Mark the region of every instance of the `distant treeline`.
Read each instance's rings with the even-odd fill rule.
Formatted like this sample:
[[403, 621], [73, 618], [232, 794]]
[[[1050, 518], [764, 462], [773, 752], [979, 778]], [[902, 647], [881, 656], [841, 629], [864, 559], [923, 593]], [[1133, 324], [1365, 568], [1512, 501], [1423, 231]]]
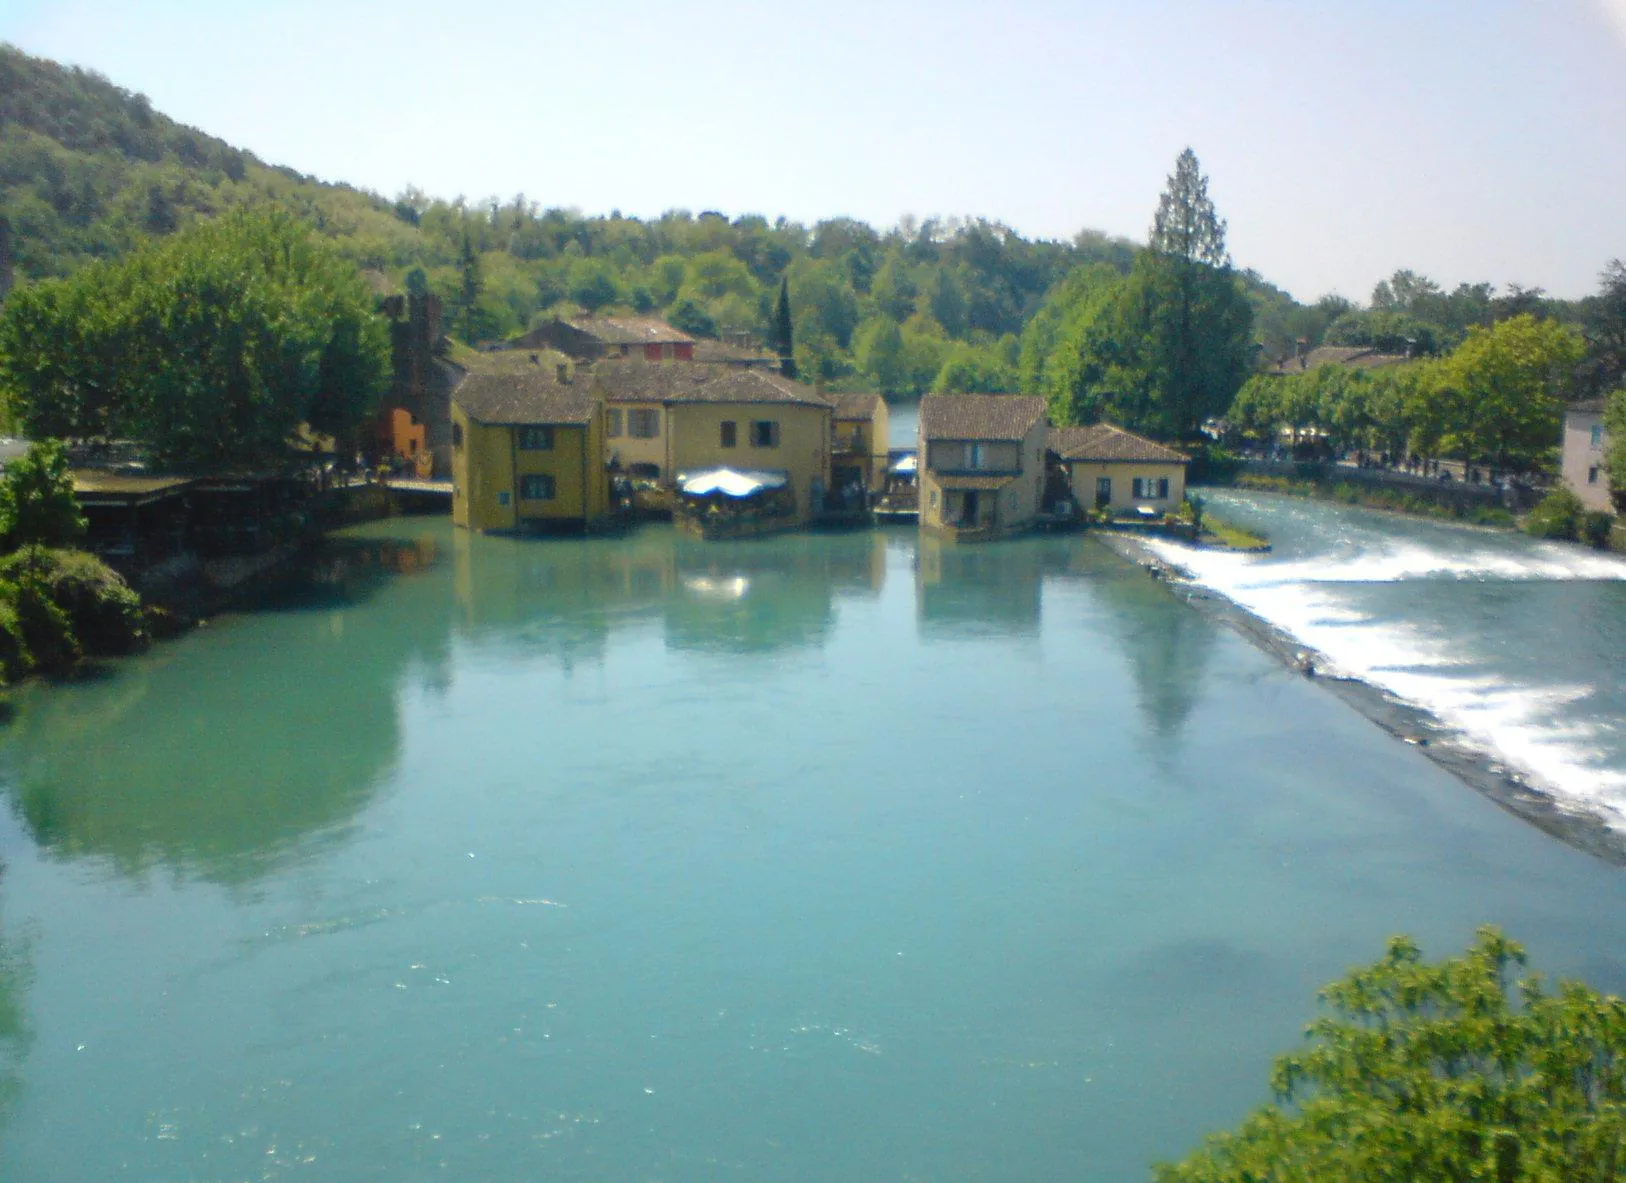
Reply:
[[580, 312], [656, 314], [693, 333], [769, 341], [781, 282], [788, 284], [798, 369], [833, 386], [908, 395], [928, 390], [1021, 391], [1045, 395], [1061, 422], [1111, 416], [1158, 435], [1185, 435], [1204, 414], [1223, 414], [1249, 373], [1323, 341], [1433, 357], [1449, 355], [1473, 333], [1524, 315], [1573, 328], [1585, 348], [1563, 392], [1603, 392], [1620, 381], [1623, 287], [1580, 301], [1551, 300], [1538, 290], [1463, 284], [1451, 291], [1406, 270], [1377, 285], [1367, 308], [1334, 296], [1303, 304], [1250, 271], [1233, 269], [1224, 251], [1223, 222], [1214, 218], [1211, 258], [1185, 257], [1151, 231], [1148, 247], [1088, 230], [1067, 241], [1032, 241], [989, 219], [905, 219], [883, 230], [846, 217], [805, 224], [760, 216], [678, 211], [647, 219], [549, 208], [527, 197], [443, 200], [411, 189], [391, 199], [282, 170], [152, 110], [147, 100], [100, 77], [0, 46], [0, 210], [21, 280], [65, 275], [232, 210], [269, 207], [294, 214], [384, 292], [422, 282], [446, 299], [448, 330], [473, 342], [508, 339], [547, 317]]

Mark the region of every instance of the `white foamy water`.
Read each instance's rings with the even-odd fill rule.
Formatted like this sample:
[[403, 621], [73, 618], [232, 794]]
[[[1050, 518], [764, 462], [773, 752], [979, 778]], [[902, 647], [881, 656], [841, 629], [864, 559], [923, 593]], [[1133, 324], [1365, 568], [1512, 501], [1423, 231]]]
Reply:
[[1272, 535], [1278, 553], [1258, 556], [1200, 550], [1169, 542], [1151, 543], [1161, 558], [1190, 572], [1193, 578], [1323, 655], [1332, 673], [1363, 680], [1428, 713], [1561, 803], [1596, 814], [1614, 828], [1626, 830], [1626, 688], [1619, 586], [1626, 581], [1626, 560], [1577, 547], [1389, 518], [1336, 507], [1275, 506], [1263, 498], [1236, 498], [1232, 509]]

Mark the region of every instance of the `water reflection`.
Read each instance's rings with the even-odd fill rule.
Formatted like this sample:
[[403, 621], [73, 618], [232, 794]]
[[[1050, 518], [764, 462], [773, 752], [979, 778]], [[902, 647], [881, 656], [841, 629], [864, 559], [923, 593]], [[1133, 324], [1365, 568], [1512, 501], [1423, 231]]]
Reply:
[[1111, 639], [1127, 659], [1136, 686], [1136, 701], [1151, 731], [1161, 740], [1174, 740], [1184, 727], [1200, 697], [1215, 638], [1215, 625], [1201, 614], [1175, 600], [1168, 590], [1139, 568], [1116, 562], [1098, 569], [1093, 583], [1100, 606], [1112, 617]]
[[666, 645], [673, 650], [751, 653], [823, 646], [833, 628], [837, 595], [877, 595], [885, 578], [885, 538], [874, 531], [839, 535], [791, 535], [737, 542], [701, 542], [664, 527], [649, 527], [619, 539], [504, 539], [457, 536], [454, 541], [458, 619], [469, 638], [550, 657], [569, 667], [583, 660], [600, 660], [612, 633], [642, 622], [659, 622]]
[[20, 698], [17, 720], [5, 733], [0, 757], [13, 807], [38, 844], [60, 857], [103, 859], [122, 874], [137, 875], [162, 864], [183, 875], [228, 882], [251, 881], [308, 838], [338, 831], [366, 805], [398, 755], [401, 740], [396, 699], [404, 669], [419, 662], [433, 685], [446, 661], [446, 617], [409, 602], [371, 602], [386, 578], [431, 568], [437, 559], [432, 543], [375, 540], [340, 544], [322, 556], [305, 579], [293, 580], [263, 602], [258, 616], [220, 622], [204, 633], [120, 665], [106, 677], [72, 684], [30, 687]]
[[31, 1040], [25, 1005], [25, 996], [32, 977], [27, 948], [0, 936], [0, 1122], [8, 1117], [21, 1086], [22, 1068]]
[[1035, 539], [1020, 539], [996, 544], [955, 545], [924, 534], [919, 539], [916, 568], [916, 604], [920, 635], [937, 639], [954, 639], [972, 636], [1037, 636], [1041, 618], [1042, 586], [1045, 575], [1063, 570], [1064, 550], [1057, 544]]

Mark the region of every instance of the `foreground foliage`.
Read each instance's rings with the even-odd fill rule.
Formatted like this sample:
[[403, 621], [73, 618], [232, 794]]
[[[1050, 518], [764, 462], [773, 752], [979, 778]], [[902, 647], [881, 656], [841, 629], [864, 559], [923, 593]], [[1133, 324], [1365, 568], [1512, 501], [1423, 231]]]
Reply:
[[1281, 1103], [1256, 1110], [1235, 1132], [1213, 1136], [1202, 1149], [1179, 1163], [1156, 1166], [1158, 1183], [1398, 1183], [1423, 1180], [1565, 1183], [1626, 1178], [1626, 1002], [1571, 981], [1548, 988], [1537, 975], [1511, 983], [1510, 972], [1526, 963], [1523, 949], [1493, 928], [1484, 928], [1464, 956], [1428, 964], [1410, 938], [1394, 937], [1382, 959], [1321, 990], [1327, 1012], [1307, 1029], [1309, 1047], [1278, 1059], [1270, 1083]]

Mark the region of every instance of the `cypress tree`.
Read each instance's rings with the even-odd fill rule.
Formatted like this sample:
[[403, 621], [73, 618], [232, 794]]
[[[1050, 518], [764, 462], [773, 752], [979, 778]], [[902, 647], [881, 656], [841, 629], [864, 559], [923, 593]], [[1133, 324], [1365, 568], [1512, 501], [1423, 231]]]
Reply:
[[788, 291], [788, 278], [783, 276], [774, 319], [772, 333], [772, 344], [781, 360], [781, 370], [784, 375], [791, 378], [796, 378], [796, 368], [793, 352], [793, 337], [791, 312]]

